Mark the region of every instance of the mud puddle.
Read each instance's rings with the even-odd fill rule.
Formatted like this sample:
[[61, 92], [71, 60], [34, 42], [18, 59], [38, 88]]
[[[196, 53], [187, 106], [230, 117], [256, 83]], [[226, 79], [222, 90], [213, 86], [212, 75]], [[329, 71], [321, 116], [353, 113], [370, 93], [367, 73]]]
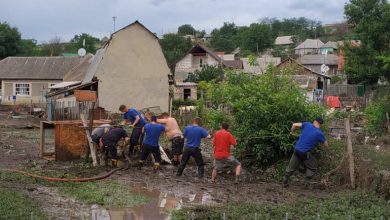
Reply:
[[133, 193], [136, 195], [142, 195], [147, 196], [153, 200], [149, 203], [138, 206], [132, 207], [122, 207], [110, 206], [106, 207], [104, 206], [92, 205], [91, 209], [92, 215], [91, 215], [93, 220], [139, 220], [143, 219], [158, 220], [170, 220], [169, 212], [175, 210], [179, 209], [185, 204], [213, 204], [212, 197], [208, 192], [197, 193], [199, 194], [190, 193], [182, 198], [178, 196], [173, 193], [165, 192], [155, 189], [151, 190], [147, 188], [146, 184], [142, 183], [143, 184], [137, 184], [133, 186]]

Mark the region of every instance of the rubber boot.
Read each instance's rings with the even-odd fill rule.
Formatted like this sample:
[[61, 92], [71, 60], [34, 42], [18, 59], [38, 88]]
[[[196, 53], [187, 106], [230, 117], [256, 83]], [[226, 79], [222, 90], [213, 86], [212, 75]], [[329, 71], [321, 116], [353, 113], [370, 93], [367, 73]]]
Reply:
[[179, 164], [178, 170], [176, 176], [178, 177], [182, 175], [184, 168], [185, 167], [181, 167]]
[[143, 161], [140, 160], [138, 163], [138, 169], [141, 170], [143, 166]]
[[111, 164], [113, 167], [117, 167], [117, 162], [119, 161], [115, 159], [111, 159]]
[[198, 178], [203, 178], [204, 176], [204, 166], [202, 165], [203, 166], [199, 166], [198, 169]]
[[160, 170], [160, 168], [161, 168], [159, 163], [154, 163], [154, 169], [153, 167], [154, 172], [158, 172], [156, 171]]
[[289, 185], [288, 181], [289, 183], [289, 177], [285, 175], [283, 178], [283, 187], [288, 187]]

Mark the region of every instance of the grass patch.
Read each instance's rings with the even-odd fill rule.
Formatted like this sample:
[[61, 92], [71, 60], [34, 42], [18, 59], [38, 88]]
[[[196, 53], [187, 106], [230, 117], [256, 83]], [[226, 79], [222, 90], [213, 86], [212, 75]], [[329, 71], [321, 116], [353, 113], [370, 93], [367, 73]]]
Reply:
[[254, 219], [256, 214], [258, 219], [287, 219], [301, 219], [328, 219], [332, 220], [347, 219], [382, 219], [386, 219], [390, 217], [390, 213], [389, 204], [383, 199], [372, 193], [360, 191], [358, 192], [345, 192], [329, 196], [323, 199], [313, 199], [299, 200], [292, 204], [264, 204], [266, 205], [252, 203], [244, 204], [233, 203], [215, 207], [205, 206], [188, 207], [178, 210], [172, 212], [172, 219], [180, 220], [181, 219], [223, 219], [224, 214], [226, 219]]
[[74, 197], [79, 200], [86, 203], [90, 204], [109, 205], [132, 205], [130, 206], [139, 205], [145, 203], [150, 202], [150, 198], [145, 196], [135, 195], [129, 191], [129, 187], [121, 183], [115, 181], [107, 180], [95, 182], [77, 183], [71, 183], [61, 184], [59, 189], [60, 193], [69, 196]]
[[355, 153], [362, 158], [369, 159], [375, 170], [389, 170], [390, 168], [390, 154], [388, 151], [378, 150], [374, 146], [368, 145], [355, 145], [354, 148]]
[[34, 205], [32, 201], [20, 192], [6, 188], [0, 186], [0, 219], [47, 219], [43, 213]]
[[[37, 180], [17, 173], [1, 172], [0, 175], [0, 180], [6, 182], [26, 184], [36, 184], [51, 187], [56, 187], [62, 195], [73, 197], [80, 201], [88, 204], [111, 205], [119, 205], [134, 206], [150, 202], [151, 198], [144, 196], [133, 194], [129, 186], [112, 180], [103, 180], [92, 182], [53, 182], [42, 180]], [[53, 172], [54, 176], [63, 177], [63, 176], [57, 174]], [[70, 178], [74, 178], [74, 175], [64, 176]]]

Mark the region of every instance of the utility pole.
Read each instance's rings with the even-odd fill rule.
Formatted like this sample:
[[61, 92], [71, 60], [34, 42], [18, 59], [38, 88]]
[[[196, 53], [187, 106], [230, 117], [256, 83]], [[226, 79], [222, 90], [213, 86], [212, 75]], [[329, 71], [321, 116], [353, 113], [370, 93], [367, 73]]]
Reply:
[[115, 24], [116, 26], [116, 21], [117, 17], [115, 16], [113, 16], [112, 19], [113, 19], [114, 31], [112, 32], [115, 32], [115, 27], [116, 29]]

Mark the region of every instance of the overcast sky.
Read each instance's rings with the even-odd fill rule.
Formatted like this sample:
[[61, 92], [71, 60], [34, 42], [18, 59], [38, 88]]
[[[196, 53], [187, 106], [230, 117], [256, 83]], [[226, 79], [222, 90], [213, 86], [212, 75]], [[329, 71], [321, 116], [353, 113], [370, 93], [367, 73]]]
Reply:
[[224, 21], [233, 22], [237, 25], [248, 25], [264, 17], [289, 18], [301, 16], [321, 21], [325, 24], [343, 21], [343, 8], [346, 0], [226, 0], [109, 0], [0, 0], [0, 21], [5, 22], [17, 27], [22, 34], [22, 38], [35, 38], [38, 42], [47, 41], [57, 35], [67, 41], [76, 34], [87, 33], [97, 37], [109, 36], [113, 29], [113, 16], [116, 16], [116, 30], [138, 20], [153, 32], [159, 35], [169, 32], [176, 32], [178, 26], [189, 23], [199, 30], [205, 29], [208, 34], [212, 29], [222, 26]]

